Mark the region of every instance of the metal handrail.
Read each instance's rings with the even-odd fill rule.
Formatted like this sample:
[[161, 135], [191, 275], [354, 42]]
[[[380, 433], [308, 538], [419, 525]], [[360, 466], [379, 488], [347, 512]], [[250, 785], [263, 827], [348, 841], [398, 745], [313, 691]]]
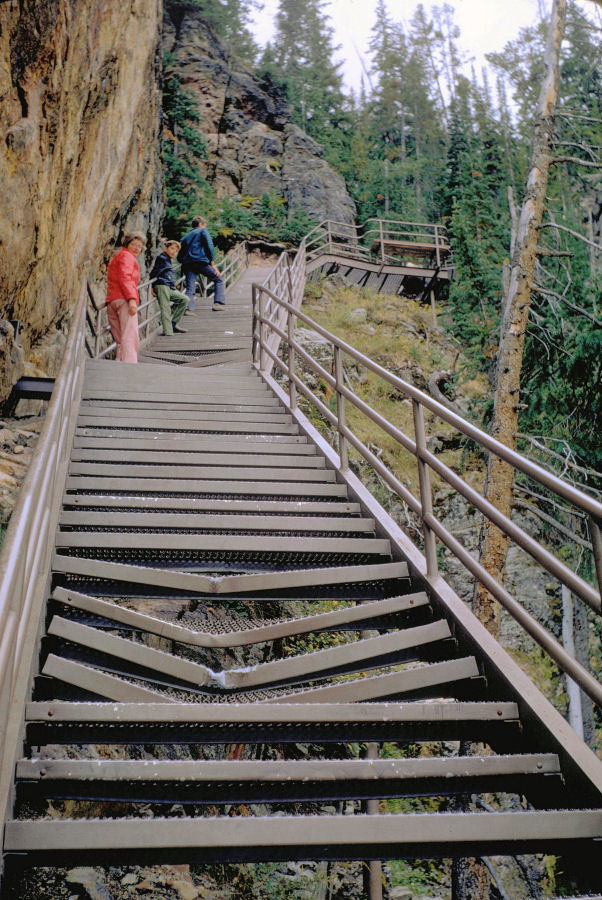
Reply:
[[32, 637], [38, 634], [43, 616], [47, 574], [49, 570], [69, 454], [68, 450], [75, 426], [84, 371], [84, 331], [86, 315], [87, 291], [85, 282], [73, 318], [63, 358], [33, 457], [6, 532], [0, 557], [0, 724], [0, 797], [12, 773], [10, 755], [15, 749], [14, 737], [10, 740], [11, 722], [21, 721], [29, 675], [28, 668]]
[[[500, 442], [418, 389], [387, 370], [324, 328], [300, 310], [286, 290], [276, 293], [265, 284], [253, 286], [253, 358], [260, 371], [266, 375], [274, 364], [288, 380], [290, 409], [297, 410], [297, 392], [301, 393], [337, 429], [339, 470], [343, 475], [348, 469], [348, 445], [353, 446], [401, 500], [420, 517], [423, 525], [427, 577], [438, 578], [437, 537], [476, 579], [480, 581], [512, 616], [562, 669], [597, 703], [602, 706], [602, 686], [532, 615], [469, 554], [433, 513], [430, 471], [434, 471], [448, 484], [542, 566], [597, 613], [601, 613], [602, 560], [599, 551], [602, 504], [596, 500]], [[425, 408], [482, 447], [508, 462], [514, 469], [537, 481], [587, 515], [590, 523], [598, 590], [583, 579], [495, 507], [427, 449], [424, 415]], [[378, 413], [344, 384], [343, 353], [378, 376], [413, 402], [414, 436], [410, 437]], [[416, 457], [419, 476], [419, 497], [414, 496], [373, 452], [360, 441], [347, 425], [345, 411], [347, 401]], [[295, 327], [298, 319], [331, 343], [334, 360], [334, 374], [327, 371], [295, 340]], [[297, 355], [337, 394], [336, 413], [309, 389], [296, 370], [295, 362]], [[284, 363], [274, 348], [274, 333], [278, 344], [287, 347], [288, 360]]]

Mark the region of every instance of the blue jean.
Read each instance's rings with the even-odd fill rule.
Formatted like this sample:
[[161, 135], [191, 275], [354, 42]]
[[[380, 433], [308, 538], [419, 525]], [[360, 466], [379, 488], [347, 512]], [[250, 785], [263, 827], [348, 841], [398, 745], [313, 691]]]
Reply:
[[209, 279], [214, 285], [214, 303], [222, 305], [225, 305], [225, 289], [223, 279], [214, 272], [210, 264], [201, 263], [194, 267], [197, 271], [190, 269], [184, 265], [183, 270], [186, 284], [186, 288], [185, 292], [189, 300], [187, 309], [190, 311], [195, 311], [195, 293], [197, 274], [200, 274]]

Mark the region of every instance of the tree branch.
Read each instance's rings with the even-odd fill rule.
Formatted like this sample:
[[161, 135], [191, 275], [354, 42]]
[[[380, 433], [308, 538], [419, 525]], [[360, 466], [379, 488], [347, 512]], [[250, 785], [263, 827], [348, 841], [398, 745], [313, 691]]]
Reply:
[[532, 504], [519, 500], [515, 500], [515, 506], [531, 513], [551, 526], [564, 536], [590, 551], [593, 549], [592, 544], [574, 533], [560, 523], [552, 517], [548, 515]]
[[552, 296], [559, 300], [569, 307], [587, 318], [599, 327], [602, 327], [602, 321], [598, 319], [592, 314], [570, 301], [562, 295], [556, 292], [542, 287], [536, 284], [533, 284], [533, 289], [542, 294]]
[[594, 247], [597, 250], [602, 252], [602, 246], [588, 239], [579, 233], [565, 226], [550, 222], [546, 223], [543, 223], [537, 226], [539, 229], [548, 228], [553, 228], [564, 231], [579, 239], [590, 246]]
[[[565, 465], [574, 470], [589, 476], [593, 476], [602, 480], [602, 473], [578, 465], [572, 462], [562, 455], [557, 453], [539, 442], [535, 436], [527, 435], [523, 433], [517, 433], [517, 437], [528, 441], [534, 446], [560, 461]], [[562, 439], [550, 438], [552, 440], [563, 443], [568, 446], [566, 442]], [[542, 439], [545, 440], [544, 436]]]
[[593, 162], [587, 161], [574, 157], [564, 156], [559, 157], [552, 157], [549, 164], [555, 164], [565, 162], [577, 164], [583, 166], [589, 167], [597, 169], [602, 169], [602, 162]]

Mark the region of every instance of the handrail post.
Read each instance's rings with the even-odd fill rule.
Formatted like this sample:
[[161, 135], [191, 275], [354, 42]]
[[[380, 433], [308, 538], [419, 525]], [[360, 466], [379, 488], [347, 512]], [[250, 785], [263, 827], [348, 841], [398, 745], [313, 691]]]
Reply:
[[427, 566], [427, 575], [432, 578], [438, 574], [437, 550], [435, 534], [424, 520], [425, 516], [433, 514], [432, 497], [429, 468], [427, 463], [422, 459], [420, 453], [427, 450], [424, 417], [422, 406], [416, 399], [412, 400], [418, 470], [425, 550], [425, 555]]
[[348, 459], [348, 448], [347, 439], [342, 431], [346, 426], [345, 403], [345, 398], [341, 391], [344, 381], [344, 371], [342, 361], [342, 355], [340, 347], [334, 345], [334, 371], [336, 386], [337, 408], [337, 424], [340, 462], [340, 467], [341, 471], [345, 471], [349, 468]]
[[257, 294], [258, 290], [256, 284], [252, 284], [252, 359], [253, 363], [259, 363], [259, 330], [258, 307], [258, 303]]
[[288, 348], [288, 366], [289, 388], [289, 400], [291, 410], [296, 410], [298, 405], [297, 396], [297, 389], [294, 381], [296, 357], [294, 348], [295, 334], [295, 317], [293, 313], [289, 312], [287, 322]]
[[588, 515], [588, 522], [593, 552], [594, 565], [596, 573], [598, 585], [598, 590], [602, 598], [602, 533], [599, 525], [592, 515]]
[[379, 217], [379, 227], [380, 241], [381, 255], [381, 259], [383, 266], [385, 263], [385, 253], [384, 244], [383, 221]]
[[265, 321], [267, 314], [267, 295], [262, 291], [259, 298], [259, 367], [261, 372], [266, 371], [267, 359], [267, 355], [265, 350], [268, 334], [268, 327]]
[[439, 237], [438, 225], [436, 223], [434, 226], [434, 231], [436, 254], [436, 264], [438, 269], [440, 268], [441, 264], [440, 254]]
[[95, 331], [94, 357], [98, 358], [100, 350], [101, 330], [101, 317], [102, 309], [96, 309]]

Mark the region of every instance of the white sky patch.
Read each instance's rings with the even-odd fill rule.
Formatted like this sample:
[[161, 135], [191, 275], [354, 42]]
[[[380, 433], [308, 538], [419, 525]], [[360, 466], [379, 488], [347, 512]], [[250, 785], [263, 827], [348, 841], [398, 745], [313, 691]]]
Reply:
[[[481, 69], [486, 64], [485, 53], [501, 51], [508, 41], [515, 39], [522, 28], [536, 24], [542, 11], [548, 16], [552, 0], [453, 0], [455, 21], [462, 33], [458, 43], [462, 53], [475, 67], [480, 79]], [[346, 87], [358, 92], [361, 84], [362, 62], [368, 69], [371, 64], [368, 47], [375, 16], [376, 0], [331, 0], [328, 7], [335, 30], [334, 43], [342, 45], [337, 58], [343, 61], [342, 72]], [[257, 42], [263, 47], [274, 34], [273, 22], [278, 6], [278, 0], [264, 0], [264, 9], [254, 15], [254, 35]], [[403, 23], [407, 29], [420, 0], [389, 0], [387, 6], [392, 19]], [[596, 18], [599, 26], [600, 14], [591, 0], [580, 0], [578, 7]], [[443, 5], [443, 0], [421, 0], [428, 14], [434, 7]], [[465, 74], [470, 75], [470, 67]]]

